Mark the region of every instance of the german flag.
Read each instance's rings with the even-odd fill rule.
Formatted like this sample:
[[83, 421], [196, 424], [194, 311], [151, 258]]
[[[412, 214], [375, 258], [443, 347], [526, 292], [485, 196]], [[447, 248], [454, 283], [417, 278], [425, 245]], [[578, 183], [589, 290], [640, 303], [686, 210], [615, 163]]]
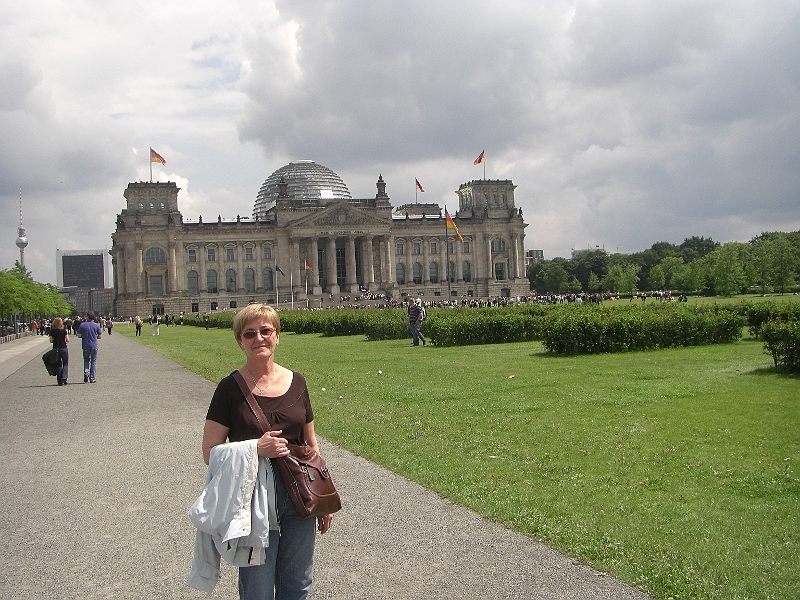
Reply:
[[456, 236], [459, 241], [463, 241], [463, 239], [459, 232], [457, 227], [449, 213], [446, 210], [446, 227], [453, 230]]
[[306, 259], [305, 262], [305, 270], [310, 271], [312, 270], [312, 268], [310, 264]]
[[166, 160], [151, 148], [150, 149], [150, 159], [151, 163], [154, 162], [160, 163], [164, 166], [166, 164]]
[[415, 178], [416, 187], [419, 191], [424, 193], [425, 191], [419, 181]]
[[482, 151], [478, 157], [474, 160], [474, 165], [477, 165], [485, 162], [485, 155], [483, 149]]

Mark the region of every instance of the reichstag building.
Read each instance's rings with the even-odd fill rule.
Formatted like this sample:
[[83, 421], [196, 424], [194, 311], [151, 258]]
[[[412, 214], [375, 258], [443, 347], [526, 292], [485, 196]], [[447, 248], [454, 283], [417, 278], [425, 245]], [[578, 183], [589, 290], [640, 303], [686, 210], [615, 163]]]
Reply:
[[338, 174], [312, 161], [301, 161], [279, 168], [266, 179], [258, 194], [251, 217], [185, 220], [178, 207], [178, 188], [174, 182], [131, 182], [123, 193], [128, 205], [118, 216], [111, 250], [115, 292], [115, 314], [122, 316], [205, 312], [240, 308], [253, 301], [315, 308], [338, 302], [342, 296], [358, 297], [367, 292], [397, 300], [410, 296], [427, 299], [526, 295], [530, 291], [524, 264], [524, 223], [521, 209], [515, 208], [514, 186], [511, 180], [472, 180], [457, 189], [459, 211], [451, 215], [462, 240], [447, 226], [444, 212], [438, 204], [412, 203], [393, 208], [382, 177], [378, 178], [375, 197], [355, 200]]

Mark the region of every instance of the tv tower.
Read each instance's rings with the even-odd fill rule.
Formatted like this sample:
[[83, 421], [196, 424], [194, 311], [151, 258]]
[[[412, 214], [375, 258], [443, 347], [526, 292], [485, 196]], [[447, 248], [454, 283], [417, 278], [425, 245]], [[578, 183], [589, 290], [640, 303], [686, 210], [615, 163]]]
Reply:
[[28, 241], [25, 230], [23, 226], [22, 217], [22, 192], [20, 187], [19, 197], [20, 211], [20, 221], [18, 231], [18, 237], [16, 240], [16, 244], [20, 251], [20, 265], [24, 268], [24, 248], [28, 245]]

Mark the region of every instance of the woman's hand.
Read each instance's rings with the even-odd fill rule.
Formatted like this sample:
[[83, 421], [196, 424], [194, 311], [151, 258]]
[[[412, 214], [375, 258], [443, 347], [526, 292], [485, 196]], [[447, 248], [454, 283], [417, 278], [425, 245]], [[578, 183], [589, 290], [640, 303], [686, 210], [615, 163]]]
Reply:
[[332, 522], [333, 514], [329, 514], [317, 517], [318, 521], [318, 530], [321, 534], [325, 534], [330, 528]]
[[278, 436], [282, 433], [282, 430], [273, 430], [265, 433], [259, 440], [257, 446], [258, 455], [269, 458], [277, 458], [290, 455], [287, 445], [288, 443], [286, 439]]

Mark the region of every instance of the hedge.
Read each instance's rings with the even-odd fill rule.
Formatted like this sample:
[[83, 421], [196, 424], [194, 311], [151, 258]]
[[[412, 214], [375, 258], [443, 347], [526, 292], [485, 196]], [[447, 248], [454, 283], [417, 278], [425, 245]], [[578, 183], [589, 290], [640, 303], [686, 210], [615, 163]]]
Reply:
[[772, 355], [776, 371], [794, 374], [800, 373], [800, 320], [796, 319], [786, 320], [771, 319], [761, 325], [760, 331], [764, 344], [764, 352]]
[[741, 338], [745, 319], [731, 311], [667, 304], [661, 305], [618, 307], [609, 308], [598, 306], [567, 307], [554, 313], [545, 326], [543, 344], [549, 352], [570, 355], [629, 351], [732, 342]]

